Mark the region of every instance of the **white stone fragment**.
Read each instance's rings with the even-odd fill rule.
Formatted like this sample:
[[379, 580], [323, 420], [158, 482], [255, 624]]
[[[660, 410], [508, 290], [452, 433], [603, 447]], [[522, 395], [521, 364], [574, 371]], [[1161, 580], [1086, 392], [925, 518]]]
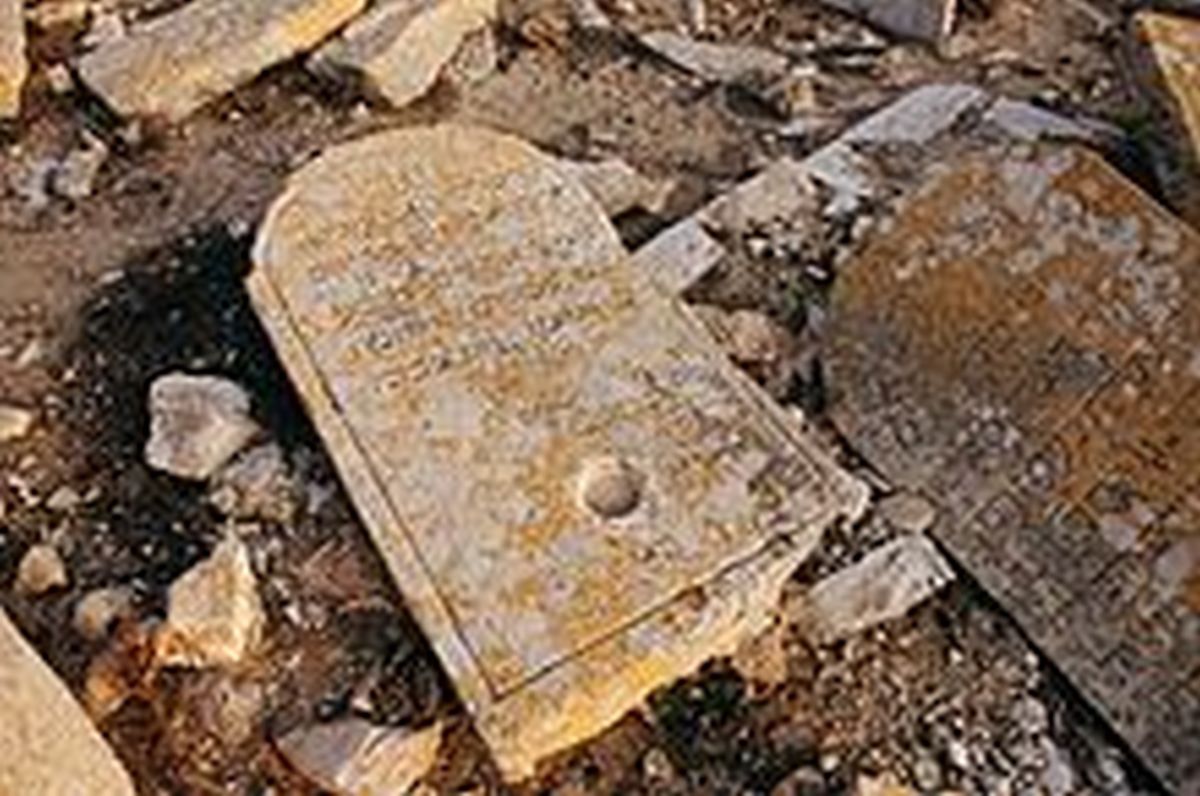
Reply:
[[33, 428], [35, 417], [32, 411], [18, 406], [0, 404], [0, 443], [16, 441], [27, 436]]
[[955, 579], [954, 572], [929, 539], [922, 535], [911, 534], [901, 537], [870, 553], [860, 561], [816, 584], [801, 603], [799, 622], [818, 642], [826, 643], [854, 635], [882, 623], [904, 615]]
[[935, 41], [950, 35], [954, 27], [958, 0], [823, 0], [826, 4], [861, 17], [875, 26], [900, 36]]
[[665, 292], [671, 295], [681, 294], [714, 270], [726, 255], [726, 251], [720, 242], [707, 233], [696, 218], [687, 218], [661, 233], [636, 251], [632, 257], [634, 267], [645, 274]]
[[1120, 137], [1120, 130], [1097, 120], [1072, 118], [1023, 101], [999, 98], [988, 110], [984, 116], [985, 123], [993, 124], [1007, 135], [1017, 140], [1032, 142], [1044, 139], [1078, 140], [1096, 146], [1101, 146]]
[[145, 459], [150, 466], [181, 478], [196, 480], [206, 480], [241, 450], [259, 431], [249, 414], [250, 398], [237, 384], [219, 377], [173, 373], [158, 378], [151, 387], [149, 400], [151, 419], [150, 437], [145, 448]]
[[16, 583], [16, 591], [21, 594], [32, 596], [38, 596], [55, 589], [62, 588], [68, 585], [69, 579], [65, 563], [55, 548], [47, 544], [37, 544], [28, 550], [19, 562]]
[[217, 546], [211, 556], [183, 574], [170, 588], [167, 620], [157, 640], [157, 657], [162, 664], [191, 667], [234, 666], [240, 664], [259, 641], [264, 623], [264, 614], [247, 548], [238, 538], [230, 537]]
[[649, 179], [620, 158], [609, 158], [601, 161], [558, 160], [559, 166], [571, 177], [579, 181], [601, 205], [611, 218], [636, 208], [641, 208], [653, 213], [661, 210], [674, 186], [672, 182]]
[[294, 730], [275, 744], [292, 766], [314, 783], [338, 796], [405, 796], [431, 770], [436, 761], [441, 744], [442, 730], [439, 724], [416, 730], [376, 726], [356, 717]]
[[662, 30], [645, 34], [640, 38], [644, 45], [665, 59], [707, 81], [719, 83], [735, 83], [757, 77], [780, 78], [787, 73], [789, 65], [787, 58], [779, 54], [760, 48], [737, 45], [719, 44], [697, 40], [671, 31]]
[[497, 14], [496, 0], [384, 0], [349, 26], [343, 34], [317, 52], [312, 61], [314, 71], [329, 73], [349, 72], [361, 76], [369, 89], [397, 108], [406, 106], [428, 92], [469, 35], [488, 26]]
[[262, 71], [316, 45], [360, 12], [367, 0], [194, 0], [179, 9], [153, 19], [119, 37], [106, 42], [79, 62], [79, 73], [83, 81], [122, 116], [160, 116], [176, 122], [204, 104], [252, 80]]

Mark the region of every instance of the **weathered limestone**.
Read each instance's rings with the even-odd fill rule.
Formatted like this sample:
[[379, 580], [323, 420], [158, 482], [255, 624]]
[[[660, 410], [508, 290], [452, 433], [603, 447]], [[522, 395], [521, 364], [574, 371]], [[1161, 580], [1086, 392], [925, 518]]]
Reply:
[[813, 640], [827, 643], [859, 633], [885, 622], [903, 616], [954, 580], [954, 572], [928, 538], [922, 535], [913, 534], [901, 537], [871, 552], [861, 560], [817, 583], [802, 602], [799, 620]]
[[1200, 789], [1195, 742], [1200, 735], [1200, 691], [1193, 675], [1200, 656], [1200, 319], [1200, 238], [1086, 149], [1022, 146], [1003, 156], [978, 155], [944, 167], [906, 203], [888, 229], [844, 268], [834, 288], [825, 351], [834, 420], [853, 445], [891, 481], [938, 503], [934, 534], [1012, 614], [1170, 787], [1183, 794]]
[[433, 768], [441, 746], [442, 728], [438, 724], [419, 730], [376, 726], [356, 717], [326, 724], [299, 728], [280, 739], [276, 745], [289, 762], [306, 777], [324, 789], [339, 796], [403, 796], [412, 793], [413, 786]]
[[158, 659], [162, 664], [194, 667], [217, 666], [236, 666], [243, 661], [259, 641], [265, 618], [247, 548], [238, 538], [231, 537], [219, 543], [210, 557], [183, 574], [170, 588], [167, 620], [156, 642]]
[[652, 212], [659, 212], [675, 186], [672, 182], [649, 179], [620, 158], [609, 158], [597, 161], [587, 161], [560, 159], [557, 165], [572, 178], [580, 182], [604, 209], [607, 215], [614, 217], [631, 210], [639, 208]]
[[75, 796], [84, 792], [91, 796], [134, 796], [134, 788], [126, 772], [65, 687], [22, 637], [5, 614], [0, 610], [0, 771], [0, 793], [4, 796]]
[[1136, 17], [1137, 30], [1147, 57], [1152, 78], [1150, 82], [1160, 95], [1172, 117], [1181, 140], [1188, 142], [1180, 150], [1187, 162], [1187, 171], [1178, 182], [1183, 183], [1176, 189], [1185, 214], [1194, 224], [1200, 225], [1200, 188], [1196, 188], [1196, 174], [1200, 172], [1200, 19], [1143, 10]]
[[260, 231], [249, 286], [254, 302], [388, 565], [507, 776], [523, 778], [543, 756], [588, 738], [613, 722], [653, 690], [732, 649], [766, 624], [784, 581], [835, 518], [862, 512], [866, 489], [832, 462], [722, 356], [685, 308], [654, 290], [636, 271], [599, 205], [547, 157], [522, 141], [479, 129], [444, 126], [381, 134], [334, 149], [294, 175]]
[[19, 113], [21, 91], [29, 72], [29, 68], [25, 50], [25, 24], [22, 0], [0, 0], [0, 119], [16, 117]]
[[670, 227], [637, 250], [631, 259], [638, 271], [644, 274], [656, 284], [668, 295], [680, 295], [714, 271], [726, 255], [724, 247], [694, 218], [688, 218]]
[[14, 405], [0, 404], [0, 444], [19, 440], [27, 436], [33, 428], [35, 417], [33, 411]]
[[407, 105], [423, 95], [432, 88], [443, 68], [453, 57], [469, 35], [486, 27], [496, 17], [496, 0], [385, 0], [347, 28], [340, 37], [324, 47], [314, 56], [313, 67], [319, 71], [348, 71], [361, 75], [369, 88], [397, 108]]
[[367, 0], [193, 0], [181, 8], [154, 19], [82, 57], [78, 71], [84, 82], [118, 113], [125, 116], [158, 116], [175, 122], [187, 116], [202, 105], [246, 83], [267, 68], [312, 48], [363, 10]]
[[250, 417], [250, 397], [236, 384], [221, 377], [172, 373], [157, 378], [151, 386], [149, 400], [151, 419], [150, 435], [145, 448], [145, 459], [150, 466], [184, 479], [201, 480], [209, 478], [249, 443], [259, 430]]
[[736, 83], [754, 78], [779, 78], [787, 73], [789, 65], [786, 57], [765, 49], [735, 45], [719, 44], [697, 40], [674, 32], [664, 30], [645, 34], [640, 39], [643, 44], [665, 59], [707, 81], [718, 83]]
[[823, 0], [826, 4], [861, 17], [872, 24], [900, 36], [935, 41], [950, 35], [954, 27], [958, 0]]

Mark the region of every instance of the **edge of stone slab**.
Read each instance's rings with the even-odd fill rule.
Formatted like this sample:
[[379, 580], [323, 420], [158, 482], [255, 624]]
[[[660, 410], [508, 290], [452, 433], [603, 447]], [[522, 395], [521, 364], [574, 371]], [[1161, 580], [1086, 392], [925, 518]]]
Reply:
[[[831, 455], [804, 434], [768, 396], [730, 363], [701, 325], [682, 303], [642, 278], [653, 300], [678, 316], [686, 334], [724, 370], [743, 399], [761, 408], [784, 443], [821, 471], [829, 505], [804, 518], [804, 527], [791, 536], [777, 536], [736, 564], [673, 596], [632, 632], [679, 632], [680, 623], [690, 623], [691, 643], [671, 645], [662, 658], [599, 673], [595, 670], [606, 647], [621, 643], [623, 633], [604, 640], [530, 683], [498, 698], [493, 696], [411, 543], [404, 534], [378, 532], [402, 524], [393, 513], [364, 452], [356, 447], [352, 432], [321, 377], [275, 283], [257, 263], [263, 262], [273, 220], [286, 209], [296, 183], [291, 179], [261, 224], [246, 285], [256, 310], [271, 321], [266, 328], [280, 356], [291, 364], [289, 370], [309, 413], [332, 445], [345, 452], [335, 463], [343, 477], [362, 486], [355, 493], [355, 503], [411, 609], [428, 635], [437, 637], [437, 653], [467, 703], [505, 778], [512, 782], [531, 776], [538, 762], [600, 733], [655, 690], [697, 669], [705, 660], [732, 652], [740, 640], [768, 623], [788, 577], [819, 541], [825, 528], [839, 520], [852, 522], [865, 513], [870, 495], [865, 484], [837, 464]], [[607, 689], [604, 695], [575, 693], [562, 707], [563, 690], [578, 679], [581, 668]], [[751, 595], [736, 603], [727, 595], [745, 595], [735, 587], [749, 581]], [[552, 159], [526, 143], [536, 157], [557, 170]], [[576, 184], [586, 200], [596, 206], [597, 218], [604, 218], [601, 207]], [[327, 151], [362, 143], [362, 138]], [[378, 135], [403, 135], [403, 130]], [[622, 677], [623, 688], [613, 686]]]
[[[0, 723], [0, 751], [12, 757], [0, 757], [0, 790], [13, 796], [76, 796], [83, 781], [89, 796], [134, 796], [135, 789], [127, 771], [63, 683], [16, 627], [4, 611], [0, 609], [0, 688], [0, 703], [4, 708]], [[37, 706], [26, 704], [24, 710], [14, 708], [10, 688], [20, 690], [18, 700], [37, 700]], [[6, 749], [4, 744], [14, 741], [21, 749]], [[9, 737], [5, 727], [12, 728], [16, 738]]]

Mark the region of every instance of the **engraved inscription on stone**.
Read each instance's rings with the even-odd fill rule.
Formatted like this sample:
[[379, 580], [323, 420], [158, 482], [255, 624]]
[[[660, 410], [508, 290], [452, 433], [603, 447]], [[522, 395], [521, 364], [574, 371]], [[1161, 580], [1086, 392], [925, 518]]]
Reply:
[[764, 622], [782, 583], [832, 521], [862, 511], [865, 489], [830, 461], [719, 354], [683, 307], [658, 293], [633, 267], [601, 208], [548, 158], [520, 141], [481, 130], [444, 126], [382, 134], [336, 148], [295, 174], [261, 230], [249, 287], [255, 304], [390, 568], [507, 775], [523, 777], [541, 757], [597, 733], [653, 690], [725, 651]]
[[935, 533], [1012, 613], [1165, 781], [1183, 794], [1200, 791], [1200, 239], [1091, 153], [1069, 148], [976, 158], [942, 170], [903, 208], [888, 230], [846, 269], [835, 290], [828, 353], [836, 421], [857, 448], [894, 480], [922, 492], [944, 509]]

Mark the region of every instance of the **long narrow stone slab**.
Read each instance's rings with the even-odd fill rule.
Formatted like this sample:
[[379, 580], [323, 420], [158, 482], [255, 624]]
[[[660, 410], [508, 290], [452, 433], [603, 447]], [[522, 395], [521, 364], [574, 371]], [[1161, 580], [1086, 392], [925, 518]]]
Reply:
[[133, 796], [135, 789], [122, 766], [62, 683], [23, 638], [4, 612], [0, 609], [0, 796], [79, 796]]
[[870, 23], [899, 36], [935, 41], [952, 34], [959, 0], [822, 0], [828, 5], [861, 17]]
[[25, 49], [25, 28], [24, 13], [22, 0], [0, 0], [0, 118], [10, 118], [18, 115], [20, 107], [20, 95], [29, 70]]
[[364, 9], [365, 0], [194, 0], [180, 9], [154, 19], [83, 57], [79, 65], [80, 76], [115, 112], [127, 116], [156, 116], [177, 122], [206, 103], [246, 83], [269, 67], [314, 47]]
[[550, 158], [519, 140], [476, 129], [442, 126], [382, 134], [336, 148], [295, 174], [262, 227], [248, 284], [253, 301], [387, 563], [508, 778], [525, 777], [539, 759], [599, 732], [657, 689], [764, 627], [784, 581], [836, 518], [858, 516], [866, 503], [865, 487], [839, 468], [720, 353], [685, 307], [659, 293], [635, 269], [599, 205]]
[[1149, 199], [1095, 155], [1082, 149], [1041, 147], [972, 158], [946, 168], [912, 197], [884, 233], [844, 269], [833, 291], [826, 354], [834, 420], [852, 443], [889, 478], [940, 505], [934, 533], [1008, 610], [1171, 788], [1182, 794], [1200, 790], [1200, 237]]

